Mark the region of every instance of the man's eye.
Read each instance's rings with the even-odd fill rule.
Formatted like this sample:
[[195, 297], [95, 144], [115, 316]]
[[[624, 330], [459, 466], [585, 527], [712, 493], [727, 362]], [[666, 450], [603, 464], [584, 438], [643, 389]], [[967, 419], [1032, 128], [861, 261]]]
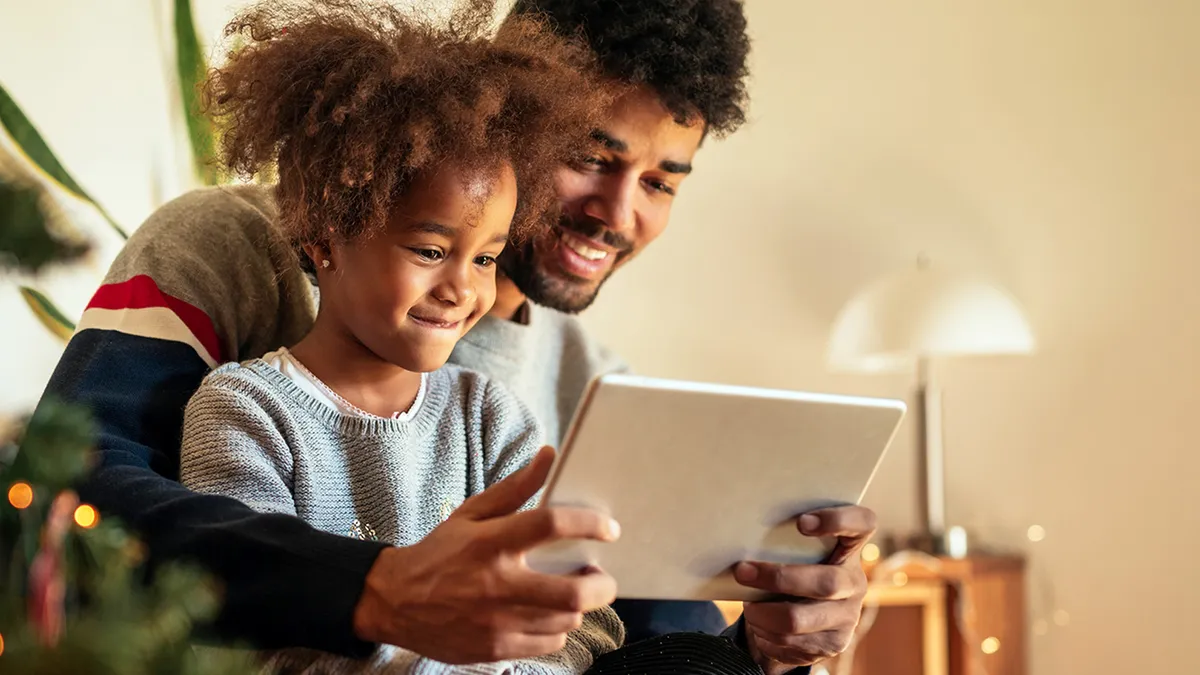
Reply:
[[431, 261], [436, 261], [440, 260], [444, 257], [441, 251], [434, 249], [427, 249], [413, 248], [412, 251], [421, 257]]
[[670, 195], [675, 195], [675, 189], [664, 183], [657, 181], [647, 181], [647, 184], [655, 191]]

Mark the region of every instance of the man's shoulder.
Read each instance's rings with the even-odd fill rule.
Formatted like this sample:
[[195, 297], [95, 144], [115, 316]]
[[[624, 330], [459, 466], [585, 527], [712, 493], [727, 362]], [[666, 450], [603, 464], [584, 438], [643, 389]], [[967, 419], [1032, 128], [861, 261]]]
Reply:
[[132, 233], [110, 271], [108, 282], [121, 280], [131, 274], [139, 273], [141, 265], [169, 263], [174, 258], [202, 257], [210, 262], [235, 256], [261, 255], [279, 250], [287, 242], [277, 228], [277, 211], [272, 188], [255, 185], [205, 187], [182, 194], [159, 207]]
[[239, 185], [210, 187], [189, 191], [167, 202], [152, 213], [130, 238], [130, 244], [135, 246], [153, 237], [185, 235], [207, 237], [209, 233], [240, 238], [257, 238], [274, 231], [278, 213], [273, 188], [259, 185]]

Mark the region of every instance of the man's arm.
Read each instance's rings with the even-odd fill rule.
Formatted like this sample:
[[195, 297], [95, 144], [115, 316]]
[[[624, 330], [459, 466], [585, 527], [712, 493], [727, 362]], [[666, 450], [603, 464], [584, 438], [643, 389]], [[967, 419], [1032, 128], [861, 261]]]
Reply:
[[244, 200], [236, 191], [210, 190], [183, 196], [160, 209], [133, 235], [86, 311], [48, 385], [46, 395], [83, 405], [91, 411], [99, 428], [97, 467], [78, 488], [82, 498], [131, 527], [147, 544], [151, 566], [178, 559], [199, 563], [223, 583], [226, 596], [222, 611], [207, 633], [220, 639], [246, 641], [260, 647], [306, 646], [347, 654], [366, 654], [373, 646], [354, 637], [351, 619], [367, 574], [382, 546], [318, 532], [294, 517], [256, 513], [235, 499], [193, 493], [176, 482], [184, 406], [213, 364], [242, 357], [241, 348], [256, 349], [299, 329], [307, 299], [295, 296], [299, 270], [286, 269], [287, 258], [271, 238], [272, 203], [256, 194]]

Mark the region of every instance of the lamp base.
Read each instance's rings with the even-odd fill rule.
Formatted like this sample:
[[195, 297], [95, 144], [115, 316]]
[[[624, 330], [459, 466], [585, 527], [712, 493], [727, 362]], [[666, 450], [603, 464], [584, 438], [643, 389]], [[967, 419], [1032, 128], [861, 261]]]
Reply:
[[970, 544], [968, 534], [964, 528], [956, 526], [950, 528], [945, 532], [924, 532], [915, 534], [909, 537], [905, 545], [907, 549], [931, 555], [949, 557], [959, 559], [964, 558], [970, 553]]

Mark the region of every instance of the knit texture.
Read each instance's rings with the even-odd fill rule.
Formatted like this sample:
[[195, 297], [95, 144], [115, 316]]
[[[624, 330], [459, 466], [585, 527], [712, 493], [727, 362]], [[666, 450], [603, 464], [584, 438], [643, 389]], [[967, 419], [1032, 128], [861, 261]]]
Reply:
[[[181, 461], [181, 480], [196, 492], [231, 496], [260, 512], [293, 515], [326, 532], [403, 546], [419, 543], [463, 502], [528, 463], [542, 443], [542, 433], [532, 414], [502, 386], [477, 373], [449, 365], [428, 375], [424, 402], [412, 418], [404, 420], [347, 415], [318, 400], [263, 360], [221, 366], [206, 378], [186, 408]], [[615, 613], [608, 607], [586, 614], [583, 626], [569, 634], [567, 648], [539, 659], [454, 668], [394, 647], [380, 647], [366, 662], [308, 650], [283, 650], [263, 655], [271, 671], [315, 673], [498, 673], [563, 674], [584, 672], [596, 657], [621, 645], [625, 633]], [[525, 508], [536, 505], [536, 496]]]

